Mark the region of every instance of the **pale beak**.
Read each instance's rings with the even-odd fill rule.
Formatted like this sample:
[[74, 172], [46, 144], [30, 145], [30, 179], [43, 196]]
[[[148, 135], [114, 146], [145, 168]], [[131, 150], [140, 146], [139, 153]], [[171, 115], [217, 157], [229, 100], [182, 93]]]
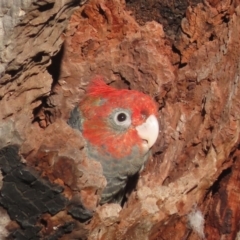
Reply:
[[147, 145], [148, 149], [151, 148], [156, 141], [159, 133], [159, 125], [157, 119], [154, 115], [150, 115], [143, 124], [140, 125], [136, 127], [138, 134], [141, 138], [145, 142], [144, 145]]

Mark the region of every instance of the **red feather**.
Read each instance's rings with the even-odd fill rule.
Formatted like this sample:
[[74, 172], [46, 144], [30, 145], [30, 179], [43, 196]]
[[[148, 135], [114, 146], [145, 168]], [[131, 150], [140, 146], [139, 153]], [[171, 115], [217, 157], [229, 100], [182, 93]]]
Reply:
[[[135, 128], [138, 125], [142, 124], [148, 116], [153, 115], [151, 114], [157, 115], [157, 108], [155, 102], [149, 96], [137, 91], [124, 89], [120, 90], [107, 85], [104, 81], [102, 77], [98, 77], [93, 79], [88, 88], [85, 97], [82, 101], [79, 106], [83, 116], [83, 119], [87, 120], [83, 122], [83, 136], [92, 144], [98, 148], [102, 148], [103, 144], [105, 150], [117, 159], [119, 159], [131, 153], [133, 146], [141, 147], [142, 140], [139, 137]], [[107, 125], [107, 119], [114, 109], [119, 109], [117, 108], [129, 109], [131, 112], [132, 124], [128, 131], [120, 133], [117, 133]]]
[[93, 96], [101, 95], [104, 94], [108, 94], [113, 92], [117, 90], [111, 87], [106, 84], [101, 76], [98, 77], [94, 78], [89, 85], [87, 89], [87, 93], [86, 94]]

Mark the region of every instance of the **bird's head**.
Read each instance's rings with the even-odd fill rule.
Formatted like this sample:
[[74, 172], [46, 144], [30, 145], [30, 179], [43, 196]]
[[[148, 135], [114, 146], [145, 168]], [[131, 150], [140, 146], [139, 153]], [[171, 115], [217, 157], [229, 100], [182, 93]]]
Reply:
[[150, 96], [137, 91], [124, 89], [120, 90], [114, 88], [107, 85], [100, 77], [92, 81], [88, 87], [85, 97], [80, 103], [79, 107], [82, 119], [81, 126], [83, 136], [90, 144], [100, 152], [111, 155], [115, 159], [120, 159], [132, 153], [133, 148], [137, 148], [140, 155], [145, 155], [153, 145], [157, 139], [159, 131], [159, 127], [157, 119], [157, 106]]

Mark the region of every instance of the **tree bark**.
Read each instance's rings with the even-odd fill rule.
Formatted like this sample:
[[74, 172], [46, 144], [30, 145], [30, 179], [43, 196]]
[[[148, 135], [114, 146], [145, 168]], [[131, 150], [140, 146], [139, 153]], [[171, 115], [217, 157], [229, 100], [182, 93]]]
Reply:
[[[40, 1], [13, 1], [17, 4], [0, 0], [1, 11], [0, 26], [0, 165], [2, 172], [0, 204], [1, 204], [0, 238], [21, 239], [174, 239], [238, 239], [240, 235], [239, 217], [240, 187], [239, 181], [240, 147], [239, 141], [240, 121], [240, 85], [239, 81], [240, 67], [240, 5], [237, 0], [175, 1], [123, 1], [119, 0], [59, 1], [50, 0]], [[87, 85], [95, 75], [103, 75], [106, 82], [115, 87], [134, 89], [147, 93], [155, 99], [159, 107], [160, 135], [152, 151], [152, 155], [140, 176], [136, 188], [131, 192], [123, 206], [116, 204], [98, 205], [101, 191], [106, 184], [99, 163], [88, 161], [83, 151], [84, 143], [79, 132], [72, 129], [66, 123], [70, 112], [83, 96]]]

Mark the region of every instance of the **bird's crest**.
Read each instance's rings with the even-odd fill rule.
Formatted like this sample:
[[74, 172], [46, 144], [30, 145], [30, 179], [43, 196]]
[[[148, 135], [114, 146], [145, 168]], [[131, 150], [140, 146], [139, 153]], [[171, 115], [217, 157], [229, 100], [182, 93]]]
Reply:
[[89, 95], [96, 96], [104, 94], [108, 94], [111, 93], [116, 92], [116, 89], [115, 89], [111, 87], [106, 84], [101, 76], [94, 78], [89, 85], [87, 89], [87, 90], [86, 94]]

